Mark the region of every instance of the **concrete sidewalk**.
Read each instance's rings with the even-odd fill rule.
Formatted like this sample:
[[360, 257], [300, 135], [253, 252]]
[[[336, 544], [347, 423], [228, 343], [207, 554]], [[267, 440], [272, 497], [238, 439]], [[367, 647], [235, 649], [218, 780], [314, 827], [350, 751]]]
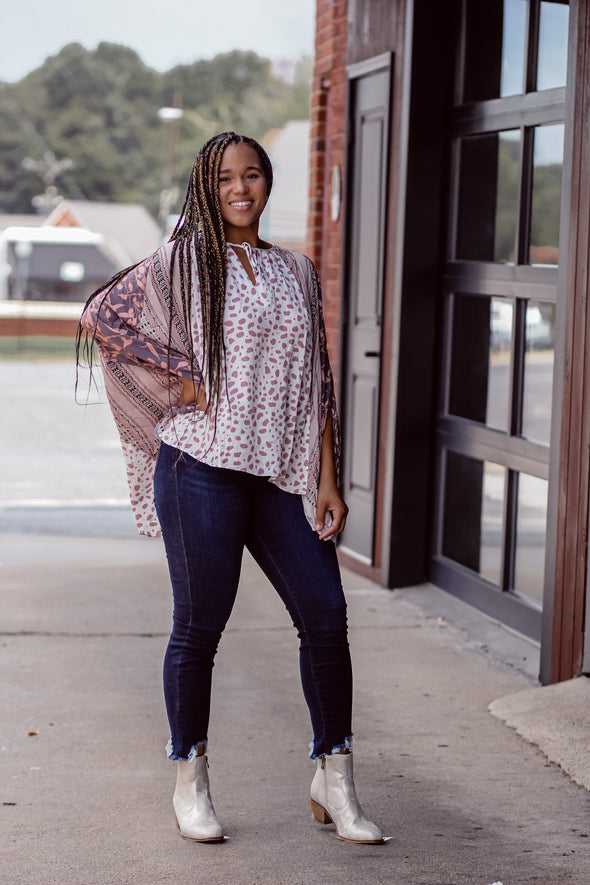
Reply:
[[[2, 657], [0, 764], [2, 783], [0, 881], [30, 885], [158, 885], [165, 882], [252, 885], [387, 883], [394, 885], [548, 885], [590, 882], [590, 795], [486, 709], [491, 701], [534, 687], [536, 648], [432, 587], [389, 592], [346, 572], [355, 678], [355, 761], [358, 792], [367, 812], [393, 839], [382, 846], [356, 846], [337, 840], [332, 827], [322, 827], [310, 818], [308, 793], [312, 770], [306, 754], [311, 731], [299, 684], [296, 635], [279, 600], [253, 563], [246, 562], [238, 600], [216, 662], [210, 743], [210, 772], [215, 806], [230, 838], [222, 845], [198, 845], [178, 838], [171, 807], [174, 769], [163, 753], [167, 737], [160, 673], [170, 619], [168, 579], [160, 542], [143, 539], [5, 533], [2, 538], [0, 641]], [[496, 631], [493, 655], [484, 631]]]

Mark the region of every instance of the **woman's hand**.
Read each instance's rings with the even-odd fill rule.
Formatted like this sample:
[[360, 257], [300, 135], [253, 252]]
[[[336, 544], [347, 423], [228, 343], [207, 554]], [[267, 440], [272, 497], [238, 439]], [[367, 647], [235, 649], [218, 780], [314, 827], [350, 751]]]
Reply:
[[[344, 529], [348, 512], [348, 508], [343, 499], [338, 488], [334, 482], [328, 480], [323, 482], [320, 478], [317, 503], [315, 529], [319, 534], [320, 540], [325, 540], [341, 533]], [[330, 525], [325, 524], [330, 521]]]
[[195, 403], [201, 411], [206, 411], [207, 405], [205, 393], [202, 387], [196, 385], [192, 379], [187, 379], [182, 377], [183, 390], [177, 402], [178, 407]]
[[[341, 533], [344, 529], [348, 512], [348, 508], [343, 499], [336, 483], [333, 449], [333, 436], [332, 419], [329, 415], [322, 441], [320, 460], [320, 472], [315, 524], [314, 528], [319, 534], [320, 540], [328, 539]], [[330, 521], [330, 525], [325, 524]]]

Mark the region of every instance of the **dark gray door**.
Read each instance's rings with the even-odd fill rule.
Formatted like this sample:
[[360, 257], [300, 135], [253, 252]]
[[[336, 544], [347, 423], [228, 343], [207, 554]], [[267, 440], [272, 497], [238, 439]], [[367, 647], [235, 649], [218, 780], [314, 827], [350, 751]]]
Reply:
[[349, 221], [345, 283], [347, 314], [344, 331], [346, 352], [344, 383], [344, 420], [345, 496], [351, 512], [341, 541], [346, 550], [367, 561], [373, 562], [373, 552], [380, 368], [386, 173], [387, 163], [390, 73], [388, 68], [351, 79], [350, 99], [351, 115], [349, 124], [352, 137], [349, 147], [347, 216]]

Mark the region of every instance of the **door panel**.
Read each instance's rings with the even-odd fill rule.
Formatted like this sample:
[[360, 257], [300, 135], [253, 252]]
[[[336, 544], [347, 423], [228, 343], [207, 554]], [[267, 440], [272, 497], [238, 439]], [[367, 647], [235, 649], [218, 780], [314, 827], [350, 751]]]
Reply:
[[353, 136], [349, 148], [348, 165], [349, 171], [348, 215], [349, 221], [345, 303], [348, 307], [345, 325], [345, 370], [344, 379], [345, 399], [344, 418], [345, 496], [351, 510], [342, 540], [347, 551], [367, 561], [373, 562], [375, 491], [380, 370], [382, 300], [383, 296], [384, 205], [388, 148], [387, 140], [390, 90], [390, 70], [382, 70], [351, 81], [351, 116], [349, 122]]
[[373, 468], [372, 458], [367, 457], [367, 452], [372, 452], [372, 430], [376, 422], [375, 400], [376, 386], [370, 379], [368, 383], [364, 377], [358, 376], [353, 379], [353, 389], [352, 398], [355, 420], [352, 432], [351, 484], [355, 489], [362, 490], [370, 493], [372, 488]]

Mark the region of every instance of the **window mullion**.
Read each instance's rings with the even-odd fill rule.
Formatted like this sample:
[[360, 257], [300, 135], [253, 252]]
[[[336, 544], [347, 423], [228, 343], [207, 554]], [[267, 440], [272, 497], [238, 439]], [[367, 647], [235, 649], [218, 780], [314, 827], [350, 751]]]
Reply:
[[507, 470], [504, 506], [504, 525], [502, 559], [502, 568], [501, 589], [505, 592], [511, 590], [514, 586], [514, 575], [516, 540], [516, 530], [517, 508], [519, 475], [516, 471]]
[[530, 227], [532, 196], [533, 176], [534, 142], [534, 127], [524, 127], [522, 131], [521, 148], [520, 183], [519, 191], [516, 242], [516, 265], [529, 264]]
[[511, 361], [510, 419], [509, 424], [509, 431], [511, 436], [520, 436], [522, 432], [522, 421], [525, 353], [526, 349], [526, 312], [527, 302], [523, 299], [517, 298], [515, 302], [513, 335]]
[[537, 85], [538, 52], [539, 42], [540, 6], [541, 0], [529, 0], [528, 7], [527, 40], [526, 52], [525, 81], [525, 87], [524, 91], [527, 93], [536, 91]]

